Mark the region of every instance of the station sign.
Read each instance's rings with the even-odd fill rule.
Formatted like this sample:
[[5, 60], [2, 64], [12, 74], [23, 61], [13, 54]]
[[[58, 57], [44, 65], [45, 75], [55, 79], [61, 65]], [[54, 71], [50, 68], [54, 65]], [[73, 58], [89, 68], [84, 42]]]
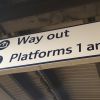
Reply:
[[66, 61], [85, 58], [95, 57], [100, 55], [100, 22], [95, 22], [97, 23], [93, 23], [84, 25], [75, 26], [67, 28], [58, 29], [49, 31], [32, 34], [28, 35], [11, 38], [0, 40], [0, 69], [4, 69], [15, 68], [21, 67], [34, 65], [41, 64], [49, 63], [62, 61]]

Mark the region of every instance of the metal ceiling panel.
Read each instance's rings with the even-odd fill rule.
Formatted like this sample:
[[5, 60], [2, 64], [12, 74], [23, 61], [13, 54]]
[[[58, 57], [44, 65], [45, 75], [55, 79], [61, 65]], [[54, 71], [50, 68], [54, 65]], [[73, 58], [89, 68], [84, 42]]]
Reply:
[[55, 72], [63, 86], [66, 91], [67, 91], [70, 96], [71, 100], [99, 100], [100, 98], [100, 80], [99, 76], [97, 72], [96, 65], [94, 64], [89, 64], [85, 65], [82, 65], [70, 67], [65, 68], [55, 69]]

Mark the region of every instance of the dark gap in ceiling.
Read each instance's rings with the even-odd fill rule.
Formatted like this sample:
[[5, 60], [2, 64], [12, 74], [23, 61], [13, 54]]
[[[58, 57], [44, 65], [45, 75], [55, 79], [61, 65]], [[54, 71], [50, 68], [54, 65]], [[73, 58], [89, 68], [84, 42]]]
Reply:
[[58, 75], [57, 77], [56, 73], [54, 69], [49, 69], [51, 70], [46, 70], [40, 71], [45, 75], [46, 75], [47, 78], [55, 89], [60, 96], [62, 100], [70, 100], [69, 94], [67, 93], [66, 92], [64, 89], [63, 85], [62, 87], [62, 82], [60, 81]]
[[38, 87], [34, 84], [33, 83], [31, 79], [28, 75], [27, 73], [22, 73], [18, 74], [14, 74], [12, 75], [13, 77], [20, 85], [21, 86], [25, 89], [30, 96], [36, 100], [45, 100], [43, 93], [42, 93]]
[[96, 63], [97, 72], [99, 77], [100, 77], [100, 63]]

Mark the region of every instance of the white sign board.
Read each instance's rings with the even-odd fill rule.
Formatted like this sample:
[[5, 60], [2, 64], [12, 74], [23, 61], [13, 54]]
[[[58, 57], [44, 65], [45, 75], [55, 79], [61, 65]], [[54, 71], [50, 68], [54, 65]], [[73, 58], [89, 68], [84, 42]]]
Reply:
[[100, 56], [100, 22], [95, 22], [97, 23], [94, 23], [83, 25], [66, 28], [59, 29], [45, 32], [42, 32], [34, 34], [17, 37], [1, 40], [0, 41], [0, 69], [17, 68], [17, 67], [28, 66], [32, 65], [48, 63], [52, 62], [65, 61], [84, 58]]

